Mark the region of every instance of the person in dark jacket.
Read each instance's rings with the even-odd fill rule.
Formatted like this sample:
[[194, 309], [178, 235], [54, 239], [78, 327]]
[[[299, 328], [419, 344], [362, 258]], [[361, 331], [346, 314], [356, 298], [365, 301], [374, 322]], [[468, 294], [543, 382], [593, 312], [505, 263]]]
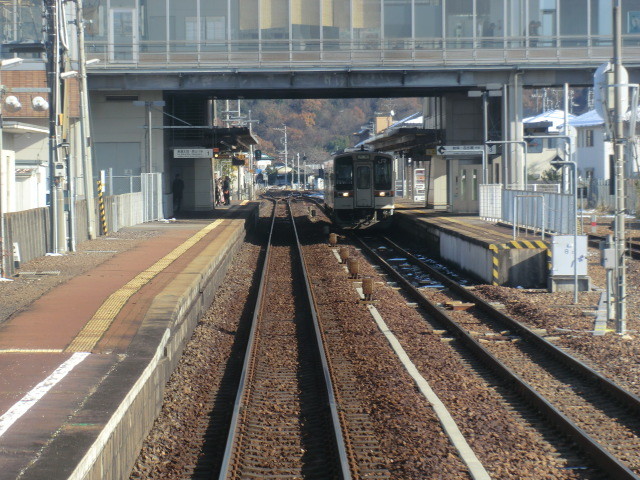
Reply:
[[229, 176], [225, 176], [223, 182], [223, 188], [224, 204], [226, 205], [230, 205], [230, 180]]
[[181, 178], [180, 174], [176, 174], [175, 178], [172, 184], [173, 199], [174, 211], [176, 212], [180, 211], [183, 196], [184, 188], [184, 182]]

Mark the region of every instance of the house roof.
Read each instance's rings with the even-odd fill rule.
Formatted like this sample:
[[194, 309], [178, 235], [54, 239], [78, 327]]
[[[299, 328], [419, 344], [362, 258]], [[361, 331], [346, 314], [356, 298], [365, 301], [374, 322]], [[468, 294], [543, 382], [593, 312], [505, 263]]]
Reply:
[[575, 127], [586, 127], [602, 125], [604, 124], [604, 120], [601, 117], [596, 110], [591, 110], [575, 118], [570, 121], [571, 125]]
[[35, 133], [48, 134], [49, 130], [48, 128], [26, 123], [14, 121], [5, 121], [3, 125], [3, 131], [6, 133], [18, 134], [27, 133]]
[[405, 126], [409, 126], [413, 127], [417, 126], [421, 127], [423, 123], [423, 116], [420, 112], [416, 112], [392, 124], [389, 129], [402, 127]]
[[29, 177], [33, 176], [38, 173], [38, 168], [26, 168], [22, 167], [20, 168], [16, 168], [15, 171], [15, 175], [19, 177]]
[[[548, 133], [559, 132], [563, 130], [565, 112], [562, 110], [550, 110], [540, 114], [529, 117], [523, 119], [523, 123], [525, 127], [534, 125], [536, 124], [546, 126], [548, 125]], [[570, 114], [568, 115], [569, 123], [572, 123], [572, 119], [574, 119], [576, 115]]]

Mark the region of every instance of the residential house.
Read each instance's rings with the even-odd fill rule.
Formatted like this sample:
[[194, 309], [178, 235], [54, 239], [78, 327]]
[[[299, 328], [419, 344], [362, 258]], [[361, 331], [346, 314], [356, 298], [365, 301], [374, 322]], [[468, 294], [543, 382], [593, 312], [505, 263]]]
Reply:
[[[524, 136], [527, 142], [527, 171], [528, 179], [535, 181], [541, 177], [543, 172], [551, 168], [550, 161], [558, 155], [565, 160], [567, 150], [565, 146], [567, 141], [564, 137], [565, 112], [561, 110], [551, 110], [523, 119]], [[575, 153], [575, 145], [576, 131], [571, 125], [575, 115], [568, 114], [569, 128], [569, 136]]]
[[[572, 120], [571, 125], [577, 130], [577, 148], [576, 157], [580, 174], [589, 184], [593, 180], [610, 180], [615, 174], [612, 155], [614, 154], [612, 143], [607, 139], [604, 121], [596, 110], [592, 110]], [[626, 167], [625, 177], [637, 176], [639, 171], [638, 166], [638, 148], [636, 144], [634, 153], [633, 141], [626, 150], [627, 157], [625, 163]], [[628, 124], [624, 127], [629, 129]]]

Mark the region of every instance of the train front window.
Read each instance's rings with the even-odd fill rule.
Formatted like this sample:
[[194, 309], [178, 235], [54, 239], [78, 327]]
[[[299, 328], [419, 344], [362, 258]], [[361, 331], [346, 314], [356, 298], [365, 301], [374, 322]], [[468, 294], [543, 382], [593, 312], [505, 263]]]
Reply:
[[392, 180], [391, 159], [387, 157], [377, 156], [374, 162], [374, 188], [377, 190], [392, 190]]
[[371, 189], [371, 168], [367, 165], [358, 165], [357, 168], [357, 175], [356, 180], [358, 189]]
[[353, 190], [353, 162], [350, 156], [336, 158], [334, 166], [335, 166], [335, 190]]

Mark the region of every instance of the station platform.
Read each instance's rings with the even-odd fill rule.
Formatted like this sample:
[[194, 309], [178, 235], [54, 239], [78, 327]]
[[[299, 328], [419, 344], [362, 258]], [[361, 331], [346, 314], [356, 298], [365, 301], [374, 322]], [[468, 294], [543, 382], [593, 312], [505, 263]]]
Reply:
[[540, 236], [531, 234], [523, 230], [518, 231], [515, 240], [513, 229], [507, 226], [485, 221], [477, 216], [451, 214], [438, 210], [426, 209], [418, 203], [397, 203], [394, 215], [394, 226], [407, 234], [421, 246], [432, 250], [444, 261], [451, 264], [481, 281], [496, 285], [529, 288], [547, 288], [549, 272], [550, 251], [548, 242], [542, 241]]
[[162, 405], [164, 387], [202, 313], [208, 308], [236, 251], [257, 220], [259, 203], [251, 202], [209, 212], [206, 217], [151, 225], [158, 234], [142, 241], [130, 250], [117, 254], [98, 266], [52, 289], [22, 311], [17, 312], [0, 325], [0, 479], [92, 479], [127, 478], [141, 446]]

